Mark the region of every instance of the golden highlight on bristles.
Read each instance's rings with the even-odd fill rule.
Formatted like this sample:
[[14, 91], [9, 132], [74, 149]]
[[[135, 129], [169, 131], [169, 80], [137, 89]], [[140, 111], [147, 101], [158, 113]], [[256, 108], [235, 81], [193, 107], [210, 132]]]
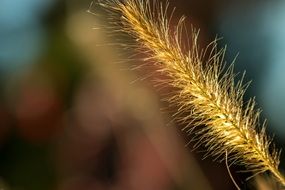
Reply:
[[[265, 123], [260, 127], [259, 120], [260, 111], [255, 109], [255, 102], [253, 98], [247, 103], [243, 103], [243, 98], [247, 85], [243, 85], [242, 80], [235, 84], [235, 77], [232, 66], [226, 71], [223, 70], [225, 49], [218, 50], [216, 41], [212, 42], [204, 51], [199, 49], [197, 44], [198, 32], [192, 31], [192, 40], [188, 43], [192, 45], [186, 52], [182, 43], [183, 19], [180, 20], [175, 31], [171, 31], [167, 14], [167, 5], [152, 3], [148, 0], [105, 0], [98, 3], [107, 10], [114, 21], [111, 23], [120, 27], [120, 30], [132, 36], [137, 42], [138, 49], [144, 49], [149, 60], [159, 66], [158, 71], [163, 73], [169, 77], [167, 83], [176, 89], [176, 94], [168, 100], [180, 107], [176, 114], [191, 112], [190, 116], [177, 118], [177, 120], [181, 121], [187, 125], [186, 129], [190, 131], [198, 126], [206, 126], [194, 132], [198, 136], [197, 145], [203, 144], [207, 149], [209, 154], [217, 158], [225, 159], [225, 155], [229, 155], [228, 159], [232, 163], [237, 163], [243, 165], [255, 175], [269, 170], [284, 187], [285, 181], [284, 176], [278, 171], [279, 161], [279, 152], [275, 150], [270, 141], [266, 136], [265, 129]], [[257, 127], [262, 129], [258, 132]]]

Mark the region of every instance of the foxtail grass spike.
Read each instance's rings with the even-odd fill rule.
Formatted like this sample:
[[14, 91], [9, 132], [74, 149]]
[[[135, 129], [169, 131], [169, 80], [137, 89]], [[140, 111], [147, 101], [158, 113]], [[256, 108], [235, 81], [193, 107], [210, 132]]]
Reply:
[[[103, 0], [98, 2], [109, 14], [111, 24], [116, 27], [116, 31], [120, 30], [135, 39], [137, 48], [139, 52], [144, 51], [147, 57], [147, 64], [154, 64], [159, 67], [158, 71], [169, 77], [163, 81], [175, 88], [175, 95], [169, 98], [169, 102], [179, 106], [177, 113], [176, 119], [185, 123], [190, 132], [195, 129], [197, 146], [202, 145], [207, 148], [207, 154], [224, 160], [227, 152], [229, 162], [242, 165], [255, 175], [262, 173], [269, 170], [279, 183], [285, 186], [285, 179], [278, 169], [279, 165], [279, 157], [280, 153], [271, 144], [271, 140], [267, 138], [265, 130], [265, 124], [260, 125], [260, 110], [256, 110], [256, 104], [254, 99], [250, 99], [246, 104], [243, 100], [243, 96], [248, 85], [241, 80], [235, 84], [235, 76], [232, 65], [227, 69], [224, 68], [224, 61], [225, 49], [218, 50], [216, 40], [203, 50], [198, 47], [198, 32], [193, 29], [189, 38], [189, 50], [184, 47], [188, 45], [183, 44], [182, 34], [184, 30], [184, 17], [181, 18], [174, 30], [171, 29], [170, 24], [171, 16], [168, 18], [168, 3], [163, 4], [155, 1], [145, 0]], [[184, 113], [192, 113], [188, 116], [178, 116]], [[124, 47], [129, 45], [122, 44]]]

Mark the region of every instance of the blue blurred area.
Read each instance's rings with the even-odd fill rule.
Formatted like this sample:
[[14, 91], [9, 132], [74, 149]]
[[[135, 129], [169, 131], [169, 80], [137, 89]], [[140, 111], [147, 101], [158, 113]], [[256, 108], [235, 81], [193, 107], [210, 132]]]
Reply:
[[256, 3], [251, 5], [247, 3], [241, 3], [244, 1], [235, 1], [230, 4], [226, 7], [224, 7], [222, 12], [218, 13], [218, 22], [216, 26], [218, 27], [218, 34], [223, 38], [225, 42], [228, 46], [227, 53], [228, 61], [232, 60], [238, 54], [237, 60], [235, 64], [237, 73], [246, 70], [246, 80], [252, 80], [253, 84], [250, 88], [248, 94], [250, 96], [258, 91], [260, 87], [260, 81], [266, 69], [269, 58], [268, 59], [268, 54], [270, 49], [269, 42], [270, 33], [263, 30], [263, 20], [261, 19], [264, 14], [266, 6], [261, 0], [260, 3]]
[[53, 0], [41, 0], [43, 1], [35, 0], [1, 0], [0, 5], [0, 18], [1, 30], [5, 29], [14, 29], [22, 26], [26, 26], [30, 24], [31, 23], [38, 23], [41, 16], [49, 9], [53, 2]]
[[269, 116], [270, 120], [269, 121], [272, 125], [276, 131], [277, 135], [284, 139], [285, 139], [285, 126], [284, 122], [285, 114], [285, 57], [285, 2], [280, 0], [275, 6], [270, 8], [264, 15], [263, 24], [263, 31], [270, 35], [269, 39], [270, 43], [269, 44], [270, 48], [268, 54], [268, 70], [264, 74], [262, 84], [261, 93], [262, 103], [264, 106], [265, 113]]
[[41, 21], [42, 18], [46, 12], [51, 6], [54, 0], [45, 0], [41, 1], [35, 0], [1, 0], [0, 3], [0, 59], [0, 66], [1, 74], [8, 74], [16, 70], [21, 69], [30, 65], [39, 57], [43, 49], [45, 42], [45, 33]]
[[269, 121], [269, 127], [279, 138], [284, 140], [285, 130], [284, 122], [285, 112], [285, 77], [284, 73], [285, 65], [285, 1], [271, 1], [273, 2], [260, 1], [253, 3], [242, 1], [236, 1], [223, 8], [223, 11], [218, 14], [218, 33], [223, 36], [225, 41], [228, 45], [228, 60], [233, 58], [238, 52], [239, 54], [236, 64], [235, 63], [237, 71], [247, 70], [247, 80], [252, 80], [252, 84], [248, 91], [247, 96], [249, 97], [256, 96], [260, 107], [264, 110], [264, 115]]

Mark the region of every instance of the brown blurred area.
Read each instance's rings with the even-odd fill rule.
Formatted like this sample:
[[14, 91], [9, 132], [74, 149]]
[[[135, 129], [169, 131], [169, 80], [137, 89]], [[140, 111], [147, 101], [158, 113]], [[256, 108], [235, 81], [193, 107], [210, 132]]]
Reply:
[[[101, 21], [93, 15], [86, 12], [90, 4], [90, 0], [79, 1], [75, 0], [46, 0], [51, 1], [48, 8], [43, 9], [40, 15], [31, 15], [31, 19], [38, 19], [32, 23], [27, 23], [27, 28], [35, 27], [36, 32], [40, 31], [42, 36], [38, 45], [33, 48], [40, 51], [26, 62], [16, 53], [9, 59], [2, 59], [0, 53], [1, 71], [0, 132], [0, 190], [76, 190], [80, 189], [89, 190], [213, 190], [226, 190], [235, 189], [224, 163], [213, 162], [211, 158], [202, 160], [204, 153], [200, 153], [200, 149], [192, 152], [192, 145], [185, 146], [191, 138], [179, 130], [183, 127], [172, 122], [171, 114], [160, 112], [164, 104], [159, 100], [161, 96], [148, 80], [138, 80], [149, 73], [130, 71], [131, 65], [118, 63], [120, 52], [111, 46], [103, 46], [98, 44], [107, 44], [113, 41], [101, 30], [95, 30], [91, 29]], [[176, 15], [187, 15], [191, 23], [196, 27], [201, 28], [201, 46], [205, 45], [214, 38], [216, 34], [212, 27], [216, 13], [226, 5], [225, 1], [214, 0], [192, 1], [182, 0], [170, 0], [170, 7], [177, 7]], [[233, 175], [241, 187], [249, 188], [244, 181], [247, 176], [243, 174], [233, 174], [240, 168], [232, 168]], [[23, 28], [13, 27], [10, 21], [6, 26], [12, 28], [4, 32], [2, 39], [12, 31], [24, 32]], [[34, 42], [30, 41], [22, 44], [16, 43], [24, 53]], [[25, 0], [27, 4], [37, 4], [32, 0]], [[15, 67], [6, 69], [6, 65], [14, 65]], [[20, 59], [16, 65], [15, 57]], [[37, 40], [33, 36], [31, 40]], [[4, 5], [9, 6], [9, 2]]]

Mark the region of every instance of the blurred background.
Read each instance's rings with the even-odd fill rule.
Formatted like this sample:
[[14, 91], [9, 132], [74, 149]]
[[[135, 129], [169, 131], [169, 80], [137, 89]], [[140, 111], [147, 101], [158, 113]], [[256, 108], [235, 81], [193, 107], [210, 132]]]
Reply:
[[[0, 190], [76, 190], [80, 189], [91, 190], [190, 190], [226, 190], [235, 189], [224, 164], [215, 162], [210, 158], [202, 160], [204, 154], [199, 151], [192, 151], [191, 145], [185, 146], [191, 138], [179, 130], [184, 126], [179, 126], [172, 121], [170, 114], [160, 112], [165, 103], [160, 101], [160, 95], [148, 79], [138, 80], [147, 75], [148, 71], [133, 72], [129, 68], [133, 66], [117, 62], [119, 51], [111, 46], [102, 46], [98, 44], [112, 43], [112, 39], [101, 30], [92, 29], [101, 20], [87, 12], [92, 0], [0, 0], [0, 7]], [[228, 44], [227, 59], [229, 63], [239, 54], [235, 68], [237, 72], [247, 71], [246, 80], [253, 81], [246, 98], [256, 96], [260, 107], [264, 109], [263, 116], [269, 119], [268, 133], [275, 134], [275, 141], [278, 147], [285, 147], [285, 131], [283, 119], [285, 115], [285, 85], [284, 81], [285, 59], [285, 2], [281, 0], [267, 1], [263, 0], [241, 1], [212, 0], [170, 0], [170, 7], [177, 7], [176, 16], [185, 15], [194, 26], [201, 29], [201, 46], [205, 45], [216, 37], [224, 37], [220, 41], [221, 46]], [[236, 181], [242, 189], [271, 189], [262, 181], [246, 180], [250, 174], [237, 173], [240, 167], [232, 167], [232, 173]], [[283, 169], [285, 163], [283, 154], [281, 161]]]

